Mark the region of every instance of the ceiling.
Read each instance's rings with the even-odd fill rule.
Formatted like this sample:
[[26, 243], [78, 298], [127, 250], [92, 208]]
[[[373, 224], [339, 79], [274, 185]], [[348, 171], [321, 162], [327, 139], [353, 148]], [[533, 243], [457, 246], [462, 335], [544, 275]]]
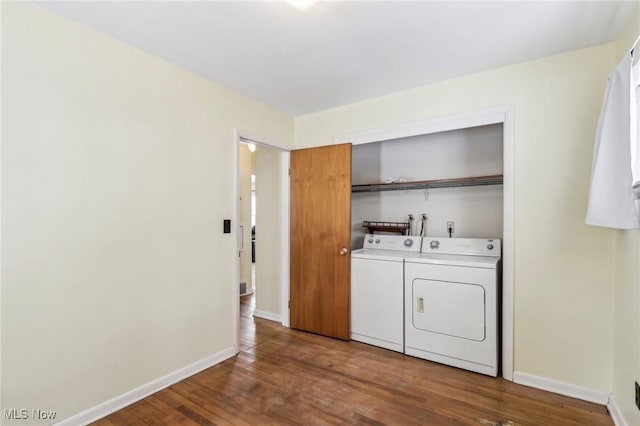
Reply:
[[89, 2], [42, 2], [41, 6], [87, 25], [143, 50], [295, 116], [380, 96], [480, 71], [590, 46], [615, 40], [636, 2], [594, 1], [489, 2], [377, 1], [322, 1], [304, 13], [283, 2], [265, 1], [195, 2], [93, 1]]

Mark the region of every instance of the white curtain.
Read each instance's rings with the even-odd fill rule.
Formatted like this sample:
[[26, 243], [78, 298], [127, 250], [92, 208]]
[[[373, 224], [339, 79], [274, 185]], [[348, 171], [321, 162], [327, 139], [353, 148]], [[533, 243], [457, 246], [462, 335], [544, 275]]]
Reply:
[[586, 223], [592, 225], [623, 229], [640, 228], [640, 220], [634, 197], [632, 169], [632, 145], [636, 146], [637, 132], [632, 131], [632, 113], [635, 121], [635, 89], [632, 83], [632, 56], [628, 53], [609, 78], [597, 129]]

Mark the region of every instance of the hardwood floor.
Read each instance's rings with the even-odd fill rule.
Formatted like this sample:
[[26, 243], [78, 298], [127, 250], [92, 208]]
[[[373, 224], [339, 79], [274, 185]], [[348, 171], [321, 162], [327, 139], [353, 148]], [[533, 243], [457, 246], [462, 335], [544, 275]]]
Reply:
[[350, 424], [387, 425], [614, 425], [605, 407], [426, 361], [355, 342], [345, 342], [287, 329], [274, 322], [252, 317], [254, 295], [241, 298], [241, 338], [240, 353], [235, 357], [184, 380], [96, 422], [97, 426], [150, 424], [163, 425], [271, 425], [282, 424], [317, 425]]

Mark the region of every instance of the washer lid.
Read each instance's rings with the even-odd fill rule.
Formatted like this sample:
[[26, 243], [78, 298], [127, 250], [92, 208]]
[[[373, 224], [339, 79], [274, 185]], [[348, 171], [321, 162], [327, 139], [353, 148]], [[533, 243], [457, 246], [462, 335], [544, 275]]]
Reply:
[[405, 255], [417, 254], [419, 253], [414, 253], [395, 250], [372, 249], [365, 248], [361, 249], [355, 250], [351, 253], [352, 260], [354, 258], [367, 259], [382, 260], [399, 262], [403, 262]]

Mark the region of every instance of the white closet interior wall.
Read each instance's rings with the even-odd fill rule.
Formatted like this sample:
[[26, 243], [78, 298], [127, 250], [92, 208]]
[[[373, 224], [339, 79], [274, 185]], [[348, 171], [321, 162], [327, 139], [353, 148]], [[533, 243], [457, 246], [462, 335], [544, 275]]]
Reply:
[[[388, 179], [401, 178], [412, 181], [456, 178], [499, 174], [503, 174], [503, 145], [502, 124], [498, 124], [358, 145], [353, 146], [352, 173], [352, 184], [359, 185], [384, 182]], [[481, 238], [502, 237], [503, 223], [503, 185], [488, 186], [354, 193], [352, 197], [352, 248], [361, 248], [365, 231], [361, 226], [363, 220], [384, 221], [406, 221], [410, 212], [415, 217], [413, 234], [417, 235], [420, 230], [420, 213], [426, 213], [428, 218], [426, 235], [433, 237], [447, 237], [447, 221], [455, 221], [455, 237], [474, 237]]]

